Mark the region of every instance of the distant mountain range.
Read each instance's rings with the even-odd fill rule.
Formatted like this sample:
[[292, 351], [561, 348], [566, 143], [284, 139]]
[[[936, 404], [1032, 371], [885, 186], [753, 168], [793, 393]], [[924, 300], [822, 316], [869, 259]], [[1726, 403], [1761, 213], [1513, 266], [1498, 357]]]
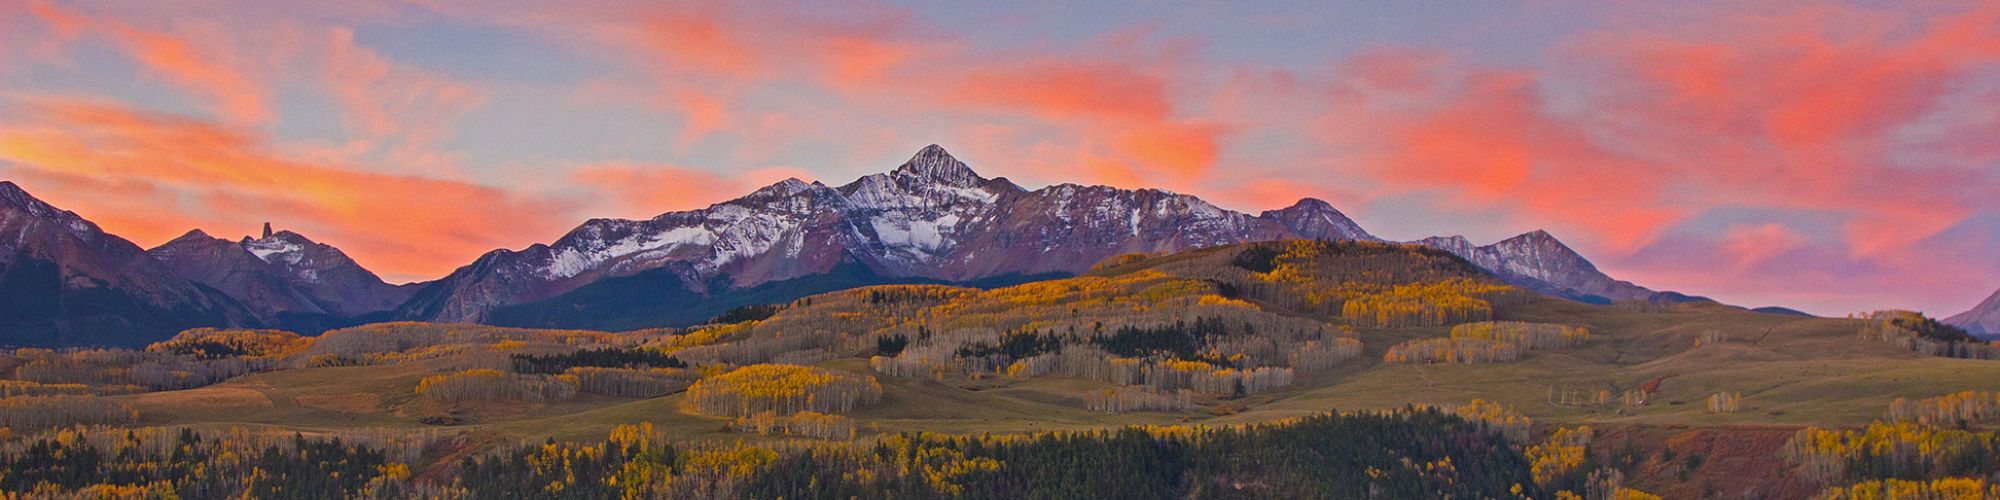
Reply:
[[[1381, 241], [1332, 206], [1314, 198], [1252, 216], [1219, 208], [1199, 198], [1160, 190], [1062, 184], [1029, 191], [1004, 178], [984, 178], [934, 144], [890, 172], [870, 175], [838, 187], [791, 178], [708, 208], [663, 214], [648, 220], [592, 219], [550, 244], [490, 252], [435, 282], [390, 286], [335, 248], [285, 230], [230, 242], [196, 230], [147, 252], [70, 213], [53, 209], [7, 182], [0, 182], [0, 293], [12, 298], [0, 311], [0, 343], [33, 345], [140, 344], [191, 326], [276, 326], [313, 333], [319, 328], [390, 319], [522, 326], [616, 329], [693, 324], [736, 306], [779, 302], [834, 289], [884, 283], [947, 283], [993, 286], [1081, 273], [1105, 258], [1128, 253], [1166, 253], [1235, 243], [1288, 239]], [[1481, 247], [1459, 236], [1414, 241], [1451, 252], [1509, 282], [1550, 295], [1597, 303], [1625, 300], [1692, 300], [1611, 278], [1549, 233], [1537, 231]]]

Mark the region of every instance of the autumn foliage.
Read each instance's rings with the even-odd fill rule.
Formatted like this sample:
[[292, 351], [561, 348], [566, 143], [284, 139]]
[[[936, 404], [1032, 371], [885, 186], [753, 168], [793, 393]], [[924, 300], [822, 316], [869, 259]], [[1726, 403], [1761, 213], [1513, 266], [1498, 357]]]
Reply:
[[1475, 338], [1434, 338], [1409, 341], [1391, 347], [1384, 355], [1384, 362], [1410, 364], [1428, 364], [1437, 363], [1476, 364], [1510, 362], [1520, 360], [1523, 349], [1512, 342]]
[[135, 423], [139, 414], [126, 406], [100, 397], [84, 396], [19, 396], [15, 397], [0, 398], [0, 427], [15, 432], [29, 431], [78, 425], [119, 425]]
[[746, 417], [768, 412], [782, 417], [801, 412], [836, 413], [849, 411], [858, 407], [878, 402], [882, 396], [882, 388], [873, 378], [862, 375], [794, 365], [760, 364], [738, 368], [729, 372], [701, 379], [688, 389], [689, 400], [703, 413], [721, 416]]
[[417, 394], [450, 403], [458, 403], [480, 401], [510, 401], [538, 403], [564, 400], [575, 396], [579, 390], [578, 377], [571, 375], [556, 376], [511, 374], [491, 369], [472, 369], [426, 377], [420, 381], [415, 390]]
[[1981, 499], [2000, 498], [2000, 485], [1981, 478], [1944, 478], [1931, 480], [1915, 480], [1891, 479], [1866, 481], [1847, 486], [1828, 489], [1819, 496], [1819, 500], [1887, 500], [1916, 499]]
[[1489, 279], [1460, 259], [1437, 250], [1419, 246], [1358, 242], [1293, 241], [1247, 246], [1234, 259], [1235, 266], [1250, 273], [1247, 280], [1239, 280], [1246, 293], [1303, 310], [1339, 317], [1360, 326], [1389, 328], [1444, 325], [1492, 319], [1495, 307], [1532, 300], [1532, 293]]
[[2000, 420], [2000, 393], [1980, 391], [1965, 391], [1937, 397], [1911, 401], [1900, 397], [1891, 403], [1887, 417], [1892, 421], [1944, 426], [1961, 426]]
[[1949, 477], [2000, 472], [1996, 467], [1995, 457], [2000, 457], [2000, 435], [1993, 431], [1940, 428], [1908, 422], [1888, 423], [1876, 422], [1863, 429], [1851, 430], [1809, 428], [1799, 431], [1785, 446], [1783, 453], [1785, 458], [1798, 466], [1799, 473], [1824, 484], [1842, 480], [1859, 480], [1889, 478]]
[[1593, 437], [1593, 429], [1588, 426], [1558, 428], [1545, 441], [1528, 447], [1525, 454], [1531, 462], [1531, 469], [1536, 482], [1545, 486], [1555, 485], [1558, 480], [1578, 472], [1584, 464], [1589, 445]]
[[1489, 321], [1456, 325], [1451, 330], [1450, 334], [1453, 339], [1466, 338], [1493, 340], [1511, 343], [1528, 350], [1580, 347], [1590, 340], [1590, 331], [1586, 328], [1565, 325], [1508, 321]]

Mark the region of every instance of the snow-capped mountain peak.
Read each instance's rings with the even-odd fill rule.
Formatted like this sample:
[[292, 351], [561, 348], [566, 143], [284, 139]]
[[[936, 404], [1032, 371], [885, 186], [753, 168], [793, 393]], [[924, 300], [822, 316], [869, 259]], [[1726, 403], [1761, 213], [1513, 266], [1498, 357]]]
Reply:
[[1433, 237], [1413, 242], [1454, 254], [1513, 283], [1548, 294], [1590, 301], [1647, 300], [1658, 294], [1651, 290], [1607, 276], [1581, 255], [1544, 230], [1536, 230], [1485, 246], [1474, 246], [1465, 236]]
[[988, 180], [980, 176], [967, 165], [953, 156], [941, 146], [933, 144], [921, 149], [902, 165], [892, 171], [893, 175], [901, 177], [911, 177], [942, 184], [959, 187], [973, 187], [984, 183]]
[[275, 264], [287, 264], [296, 265], [303, 258], [306, 247], [311, 241], [289, 231], [282, 231], [265, 238], [253, 239], [246, 236], [240, 243], [244, 249], [265, 262]]

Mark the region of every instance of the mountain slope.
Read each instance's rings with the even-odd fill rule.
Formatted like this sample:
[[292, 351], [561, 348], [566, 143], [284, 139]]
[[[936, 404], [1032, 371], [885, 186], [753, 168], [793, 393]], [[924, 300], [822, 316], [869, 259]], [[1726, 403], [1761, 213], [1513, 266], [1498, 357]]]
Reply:
[[1475, 246], [1462, 236], [1426, 238], [1415, 243], [1451, 252], [1511, 283], [1543, 293], [1585, 302], [1600, 303], [1627, 300], [1649, 300], [1661, 294], [1626, 281], [1616, 280], [1598, 270], [1592, 263], [1545, 231], [1538, 230], [1485, 246]]
[[252, 313], [223, 293], [180, 278], [131, 242], [110, 234], [72, 212], [57, 209], [26, 193], [12, 182], [0, 181], [0, 344], [44, 346], [69, 345], [112, 345], [135, 346], [166, 338], [186, 328], [201, 326], [250, 326], [259, 324]]
[[1970, 310], [1944, 319], [1945, 323], [1951, 324], [1965, 329], [1972, 334], [1989, 337], [2000, 334], [2000, 290], [1995, 293]]
[[198, 229], [147, 251], [179, 276], [203, 284], [228, 294], [260, 316], [269, 317], [281, 312], [296, 312], [323, 314], [328, 313], [285, 280], [271, 272], [267, 264], [235, 242], [212, 237]]
[[[253, 311], [277, 324], [289, 324], [312, 318], [317, 323], [390, 310], [404, 302], [414, 289], [387, 284], [337, 249], [290, 231], [271, 232], [268, 227], [262, 238], [245, 237], [236, 242], [215, 238], [197, 230], [148, 251], [180, 276], [228, 293]], [[305, 331], [317, 330], [309, 325], [299, 325]]]
[[[533, 303], [546, 310], [594, 308], [564, 295], [604, 279], [646, 275], [650, 290], [678, 289], [702, 295], [829, 273], [842, 267], [887, 281], [913, 280], [963, 282], [999, 277], [1080, 273], [1102, 259], [1125, 253], [1162, 253], [1234, 243], [1280, 239], [1377, 240], [1331, 206], [1314, 199], [1256, 216], [1221, 209], [1196, 197], [1149, 189], [1135, 190], [1064, 184], [1029, 191], [1005, 179], [986, 179], [936, 145], [926, 147], [892, 172], [866, 176], [839, 187], [789, 178], [740, 198], [698, 210], [668, 213], [645, 221], [602, 219], [589, 221], [551, 244], [491, 252], [418, 293], [398, 312], [404, 318], [448, 322], [483, 322], [500, 308]], [[568, 326], [559, 321], [538, 326]]]

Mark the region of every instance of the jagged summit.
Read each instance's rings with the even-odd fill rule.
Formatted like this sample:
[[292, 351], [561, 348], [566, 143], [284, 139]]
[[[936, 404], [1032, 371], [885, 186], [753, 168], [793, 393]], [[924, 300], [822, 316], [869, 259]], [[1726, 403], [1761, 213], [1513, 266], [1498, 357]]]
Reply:
[[921, 178], [960, 187], [969, 187], [978, 185], [987, 181], [967, 165], [953, 156], [941, 146], [932, 144], [921, 149], [907, 161], [892, 172], [893, 175]]

